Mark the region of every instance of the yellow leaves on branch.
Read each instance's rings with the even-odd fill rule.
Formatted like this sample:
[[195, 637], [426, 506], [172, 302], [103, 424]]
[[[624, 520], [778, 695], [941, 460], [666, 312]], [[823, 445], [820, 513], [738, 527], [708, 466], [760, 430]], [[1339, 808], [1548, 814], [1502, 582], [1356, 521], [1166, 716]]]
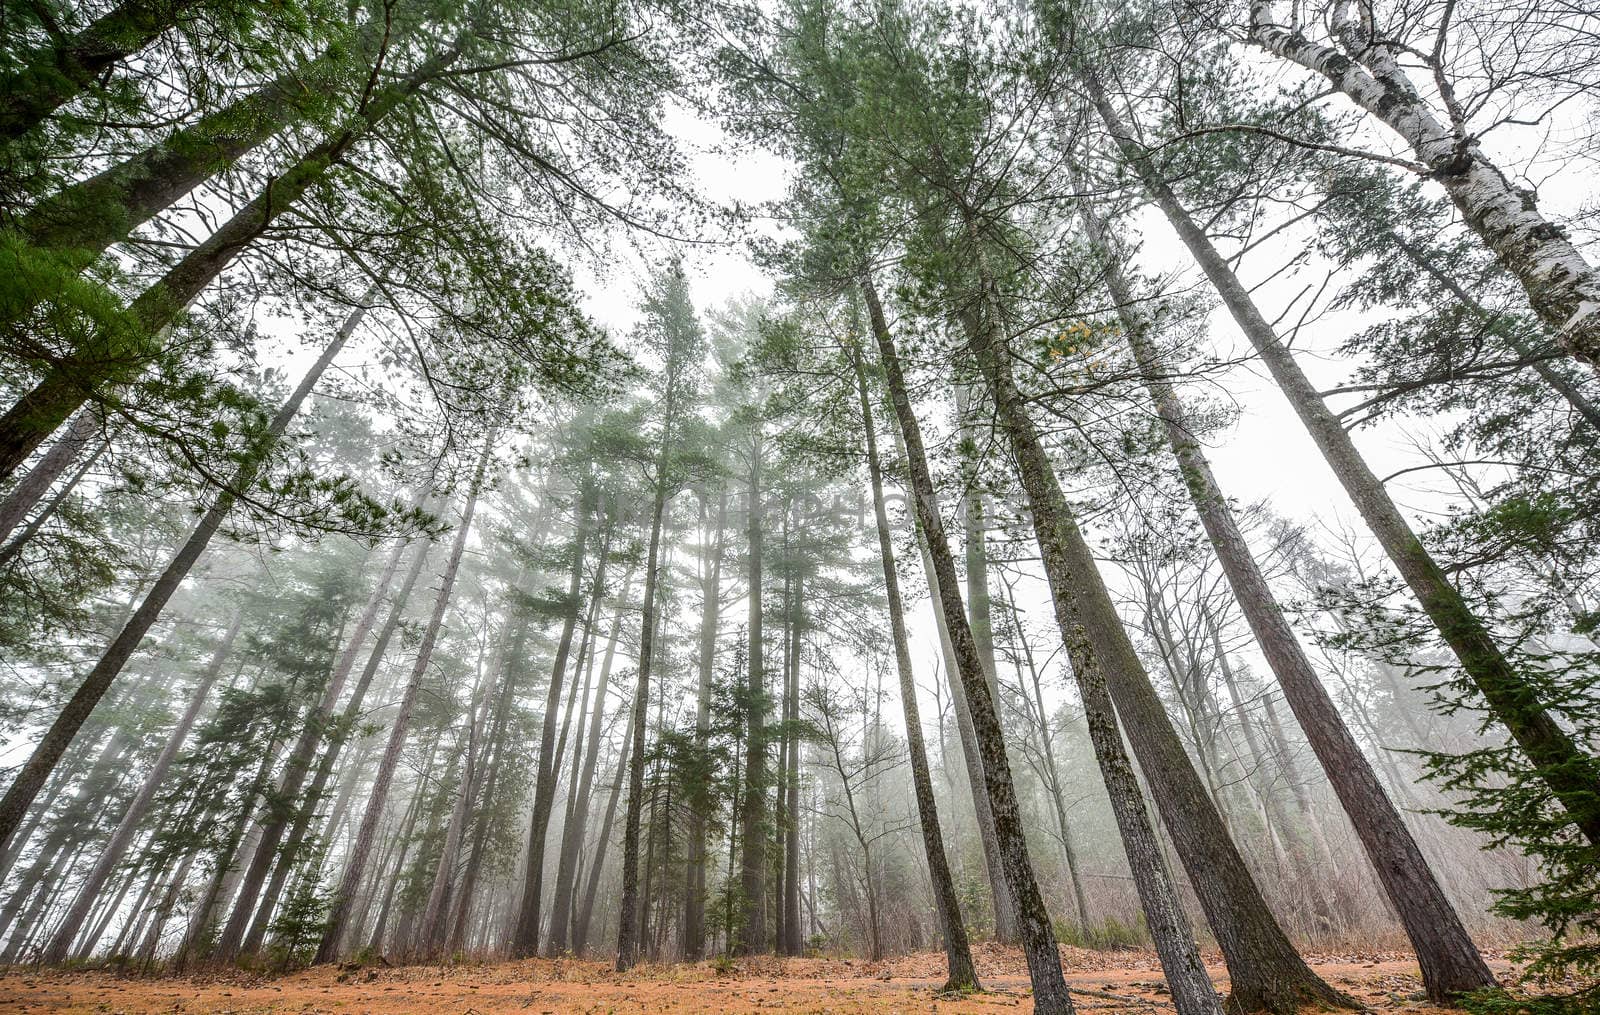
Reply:
[[1052, 360], [1082, 357], [1084, 370], [1092, 374], [1097, 366], [1105, 366], [1105, 355], [1098, 350], [1109, 340], [1121, 334], [1120, 326], [1113, 322], [1102, 322], [1079, 320], [1066, 325], [1060, 332], [1043, 336], [1040, 342], [1045, 354]]

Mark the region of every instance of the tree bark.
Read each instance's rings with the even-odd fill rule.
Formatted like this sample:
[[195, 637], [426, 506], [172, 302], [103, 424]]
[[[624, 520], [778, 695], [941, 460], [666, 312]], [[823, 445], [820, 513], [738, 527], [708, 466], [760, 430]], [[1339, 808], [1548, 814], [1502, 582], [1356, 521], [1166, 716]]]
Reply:
[[[1298, 1008], [1312, 998], [1336, 998], [1307, 968], [1267, 912], [1214, 809], [1199, 788], [1188, 759], [1129, 641], [1013, 380], [1008, 354], [991, 325], [975, 307], [961, 314], [968, 340], [987, 385], [1029, 507], [1062, 639], [1080, 688], [1091, 738], [1143, 908], [1178, 1011], [1215, 1014], [1220, 1008], [1167, 870], [1118, 728], [1118, 713], [1172, 826], [1181, 820], [1180, 854], [1231, 865], [1232, 890], [1243, 892], [1258, 905], [1257, 921], [1251, 926], [1270, 947], [1251, 950], [1262, 968], [1234, 974], [1235, 1004], [1243, 1010]], [[1274, 990], [1293, 991], [1294, 1004], [1251, 996], [1251, 976], [1267, 980]], [[980, 273], [984, 287], [978, 306], [995, 312], [987, 276]], [[1190, 865], [1191, 881], [1227, 873]], [[1231, 928], [1217, 921], [1219, 943]], [[1171, 793], [1187, 774], [1190, 785]], [[1230, 971], [1237, 962], [1237, 948], [1231, 950]], [[1198, 839], [1199, 850], [1184, 839]]]
[[915, 683], [893, 551], [893, 542], [884, 500], [882, 474], [870, 396], [859, 350], [851, 347], [850, 356], [856, 380], [873, 499], [880, 561], [883, 574], [913, 781], [924, 850], [932, 882], [940, 932], [945, 944], [948, 977], [943, 990], [980, 990], [953, 879], [943, 845], [931, 775], [924, 744]]
[[[364, 700], [402, 618], [405, 606], [424, 566], [432, 546], [431, 540], [424, 540], [413, 555], [413, 560], [394, 599], [389, 612], [348, 701], [337, 722], [337, 734], [329, 739], [309, 788], [295, 816], [293, 824], [242, 944], [242, 950], [249, 955], [259, 952], [269, 930], [272, 915], [289, 876], [297, 862], [337, 761], [361, 714]], [[349, 646], [358, 647], [361, 639], [353, 639]]]
[[270, 450], [279, 440], [334, 358], [338, 355], [367, 311], [360, 306], [347, 317], [342, 327], [273, 418], [253, 454], [238, 469], [227, 488], [221, 489], [186, 541], [48, 729], [0, 802], [0, 849], [5, 846], [41, 786], [87, 718], [118, 675], [232, 509], [238, 493], [252, 486]]
[[741, 804], [741, 845], [740, 864], [741, 914], [736, 954], [755, 955], [767, 950], [764, 915], [766, 823], [764, 819], [766, 788], [766, 731], [767, 709], [764, 667], [763, 600], [763, 537], [762, 438], [759, 421], [752, 436], [747, 511], [747, 535], [748, 551], [746, 703], [747, 712], [745, 784]]
[[[658, 578], [661, 530], [667, 499], [667, 479], [665, 473], [669, 447], [664, 440], [660, 457], [647, 555], [642, 622], [636, 683], [626, 739], [631, 743], [631, 753], [626, 756], [628, 779], [628, 796], [624, 819], [623, 870], [622, 892], [619, 907], [618, 945], [615, 967], [619, 972], [630, 969], [638, 961], [639, 851], [644, 793], [645, 745], [650, 675], [653, 661], [656, 623], [655, 603]], [[598, 885], [599, 863], [597, 858], [590, 885]], [[585, 910], [592, 911], [593, 897], [586, 902]], [[582, 922], [587, 929], [587, 914]]]
[[495, 435], [491, 433], [484, 441], [468, 491], [458, 531], [442, 576], [434, 607], [420, 645], [417, 658], [397, 709], [386, 748], [375, 777], [366, 808], [339, 885], [333, 898], [328, 923], [317, 951], [316, 962], [331, 962], [337, 955], [365, 869], [387, 799], [388, 790], [403, 749], [410, 720], [449, 602], [493, 448]]
[[[805, 626], [803, 609], [797, 607], [793, 623], [793, 650], [789, 660], [786, 682], [787, 718], [791, 728], [787, 736], [786, 778], [780, 782], [779, 791], [785, 798], [786, 820], [783, 827], [785, 836], [783, 921], [779, 929], [783, 953], [792, 956], [803, 955], [804, 945], [800, 929], [799, 846], [800, 735], [795, 726], [799, 721], [800, 671]], [[803, 586], [801, 578], [796, 577], [796, 593], [797, 599]]]
[[577, 780], [564, 823], [556, 881], [553, 893], [550, 936], [547, 951], [551, 956], [559, 956], [567, 951], [578, 869], [599, 753], [600, 741], [611, 672], [633, 576], [631, 568], [623, 586], [617, 612], [614, 617], [591, 708], [588, 729], [584, 740], [585, 750], [582, 765], [575, 765]]
[[240, 954], [261, 890], [276, 862], [281, 862], [279, 847], [293, 820], [305, 806], [315, 806], [311, 799], [296, 804], [312, 766], [356, 658], [377, 617], [404, 554], [405, 542], [396, 544], [335, 665], [319, 702], [306, 718], [305, 725], [288, 758], [274, 794], [275, 799], [262, 823], [260, 844], [243, 876], [230, 916], [211, 955], [220, 962], [232, 961]]
[[[709, 739], [711, 693], [721, 606], [721, 581], [727, 501], [726, 485], [719, 485], [715, 530], [708, 552], [710, 557], [709, 572], [702, 580], [702, 603], [695, 736], [696, 752], [705, 752]], [[691, 801], [687, 834], [686, 885], [683, 950], [685, 961], [698, 962], [704, 955], [706, 885], [705, 870], [708, 860], [705, 805], [701, 802]]]
[[179, 21], [202, 0], [123, 0], [76, 33], [30, 51], [0, 81], [0, 141], [9, 142], [29, 133], [60, 107], [73, 100], [119, 62], [139, 52]]
[[484, 736], [489, 719], [490, 696], [499, 666], [492, 659], [489, 666], [480, 677], [467, 711], [468, 723], [466, 750], [462, 756], [463, 769], [452, 805], [444, 843], [435, 866], [434, 875], [417, 934], [417, 951], [421, 956], [434, 957], [446, 946], [450, 929], [450, 904], [470, 809], [476, 799], [480, 775], [485, 759], [480, 755], [485, 743]]
[[[311, 117], [328, 104], [330, 90], [342, 70], [355, 64], [380, 61], [397, 30], [393, 17], [372, 18], [355, 30], [355, 46], [340, 42], [306, 63], [282, 74], [239, 99], [174, 132], [164, 140], [47, 197], [18, 217], [13, 227], [20, 240], [50, 260], [42, 271], [19, 259], [18, 268], [30, 282], [25, 297], [0, 308], [0, 325], [16, 325], [40, 302], [61, 296], [75, 275], [210, 178], [234, 165], [238, 160], [287, 127]], [[4, 102], [0, 99], [0, 124], [4, 123]]]
[[1150, 322], [1139, 312], [1131, 286], [1121, 272], [1119, 257], [1102, 221], [1087, 206], [1081, 210], [1089, 235], [1107, 253], [1103, 277], [1118, 307], [1123, 326], [1190, 497], [1252, 631], [1355, 830], [1416, 951], [1427, 992], [1434, 1001], [1445, 1001], [1459, 993], [1494, 986], [1494, 979], [1365, 756], [1343, 720], [1288, 623], [1255, 559], [1211, 468], [1149, 332]]
[[48, 503], [33, 516], [21, 530], [0, 548], [0, 569], [5, 569], [37, 534], [48, 520], [53, 517], [109, 447], [108, 443], [102, 443], [93, 453], [84, 457], [75, 473], [58, 488]]
[[511, 957], [523, 959], [537, 954], [540, 934], [542, 883], [549, 821], [554, 801], [559, 763], [555, 743], [562, 688], [576, 626], [582, 610], [580, 594], [589, 535], [590, 518], [596, 506], [598, 493], [591, 480], [586, 478], [580, 487], [575, 524], [572, 562], [566, 599], [567, 609], [548, 687], [539, 748], [522, 901], [517, 925], [511, 943]]
[[630, 705], [623, 739], [605, 811], [599, 828], [583, 901], [575, 916], [573, 946], [580, 955], [586, 951], [591, 923], [611, 833], [626, 774], [630, 775], [634, 727]]
[[166, 775], [198, 717], [242, 627], [244, 617], [242, 611], [235, 618], [217, 647], [191, 695], [188, 707], [170, 734], [164, 746], [91, 870], [82, 879], [73, 902], [39, 960], [45, 964], [60, 964], [68, 958], [71, 946], [107, 880], [124, 857]]
[[1251, 0], [1250, 38], [1268, 51], [1325, 77], [1333, 87], [1387, 126], [1410, 146], [1431, 177], [1441, 184], [1473, 232], [1525, 290], [1531, 305], [1570, 355], [1600, 369], [1600, 270], [1587, 261], [1562, 228], [1541, 215], [1534, 193], [1514, 185], [1502, 170], [1485, 156], [1462, 122], [1448, 127], [1431, 110], [1398, 62], [1396, 45], [1372, 38], [1341, 17], [1333, 28], [1350, 55], [1310, 41], [1303, 33], [1274, 21], [1275, 0]]
[[1085, 77], [1085, 86], [1123, 155], [1195, 259], [1287, 398], [1372, 532], [1498, 720], [1504, 724], [1586, 839], [1600, 845], [1600, 767], [1546, 711], [1533, 687], [1517, 673], [1485, 625], [1419, 539], [1344, 430], [1258, 308], [1245, 287], [1130, 134], [1097, 82]]
[[65, 432], [0, 502], [0, 544], [6, 544], [11, 534], [69, 466], [80, 457], [99, 428], [99, 422], [94, 412], [84, 409], [75, 416]]
[[1075, 1011], [1063, 979], [1060, 956], [1031, 864], [1003, 742], [1003, 735], [961, 599], [956, 571], [941, 517], [917, 419], [910, 404], [895, 345], [871, 281], [863, 277], [861, 285], [906, 451], [913, 490], [913, 503], [935, 566], [937, 592], [956, 656], [961, 682], [967, 693], [981, 756], [985, 789], [990, 802], [1007, 881], [1017, 909], [1024, 950], [1033, 987], [1035, 1011], [1044, 1015], [1068, 1015]]
[[105, 398], [113, 387], [134, 379], [158, 349], [164, 334], [184, 310], [233, 260], [344, 159], [353, 146], [410, 97], [454, 63], [468, 40], [464, 35], [405, 78], [383, 89], [340, 129], [275, 177], [250, 201], [131, 303], [118, 327], [100, 329], [62, 361], [51, 366], [40, 381], [0, 417], [0, 480], [8, 477], [34, 450], [89, 399]]

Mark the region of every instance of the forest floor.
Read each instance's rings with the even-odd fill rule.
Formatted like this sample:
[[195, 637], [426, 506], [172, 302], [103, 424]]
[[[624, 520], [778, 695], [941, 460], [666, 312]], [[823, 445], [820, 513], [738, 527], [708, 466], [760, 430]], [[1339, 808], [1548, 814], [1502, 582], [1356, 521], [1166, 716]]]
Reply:
[[[859, 1013], [995, 1013], [1008, 1009], [1030, 1010], [1026, 969], [1019, 950], [984, 944], [974, 954], [986, 992], [967, 996], [941, 995], [943, 953], [914, 954], [880, 962], [823, 958], [750, 960], [722, 972], [711, 964], [643, 966], [627, 974], [616, 974], [604, 963], [574, 960], [539, 960], [439, 966], [322, 966], [282, 976], [249, 975], [242, 972], [181, 977], [135, 976], [108, 971], [0, 969], [0, 1012], [149, 1013], [392, 1015], [433, 1015], [659, 1013], [743, 1013], [777, 1011], [855, 1015]], [[1154, 954], [1134, 951], [1100, 952], [1063, 947], [1067, 978], [1081, 1013], [1159, 1015], [1172, 1011]], [[1406, 953], [1315, 955], [1307, 958], [1320, 975], [1378, 1012], [1400, 1015], [1445, 1015], [1422, 999], [1416, 962]], [[1220, 989], [1226, 990], [1227, 976], [1219, 964], [1210, 969]], [[1508, 972], [1509, 963], [1490, 961], [1497, 973]]]

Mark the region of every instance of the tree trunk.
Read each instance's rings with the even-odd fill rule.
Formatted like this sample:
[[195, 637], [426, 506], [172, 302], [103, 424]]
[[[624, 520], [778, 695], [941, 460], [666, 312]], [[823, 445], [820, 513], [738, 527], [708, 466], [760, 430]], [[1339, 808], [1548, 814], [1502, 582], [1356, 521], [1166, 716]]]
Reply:
[[742, 846], [740, 860], [741, 915], [736, 955], [755, 955], [767, 950], [764, 915], [766, 823], [764, 819], [766, 788], [766, 722], [767, 718], [763, 634], [763, 537], [762, 438], [758, 422], [752, 439], [748, 494], [748, 589], [746, 691], [747, 702], [746, 775], [740, 814]]
[[794, 703], [788, 694], [788, 676], [795, 651], [796, 617], [796, 595], [788, 516], [792, 501], [786, 500], [784, 507], [782, 567], [784, 578], [783, 602], [782, 657], [778, 681], [780, 689], [779, 715], [780, 731], [775, 751], [776, 769], [774, 780], [773, 847], [769, 855], [772, 883], [774, 943], [773, 951], [779, 955], [788, 954], [785, 905], [787, 901], [786, 856], [788, 819], [787, 812], [788, 746], [792, 727], [789, 723], [791, 707]]
[[[42, 271], [27, 263], [30, 285], [26, 296], [0, 309], [0, 325], [16, 325], [40, 302], [61, 296], [76, 274], [196, 188], [286, 128], [314, 116], [326, 105], [329, 87], [336, 87], [340, 74], [356, 64], [378, 60], [397, 26], [392, 17], [372, 18], [355, 30], [355, 46], [343, 41], [222, 108], [209, 113], [161, 141], [45, 198], [18, 217], [13, 227], [21, 241], [49, 260]], [[4, 102], [0, 99], [0, 125], [4, 120]]]
[[[974, 816], [989, 884], [997, 934], [1009, 916], [1014, 920], [1014, 909], [1003, 866], [993, 815], [985, 786], [982, 757], [978, 745], [967, 695], [962, 685], [949, 632], [940, 604], [938, 581], [926, 536], [918, 519], [916, 526], [924, 574], [930, 589], [935, 622], [945, 660], [945, 675], [951, 698], [968, 786], [973, 804]], [[904, 456], [904, 446], [898, 448]]]
[[109, 447], [108, 443], [102, 443], [95, 452], [83, 458], [80, 466], [68, 481], [60, 486], [47, 504], [33, 516], [21, 530], [0, 548], [0, 569], [7, 567], [28, 543], [33, 539], [48, 520], [55, 515]]
[[0, 141], [9, 142], [33, 130], [54, 111], [75, 98], [118, 63], [147, 47], [154, 39], [177, 24], [200, 0], [123, 0], [77, 32], [29, 51], [0, 81]]
[[0, 802], [0, 848], [4, 847], [54, 766], [85, 721], [121, 671], [233, 507], [238, 492], [250, 489], [267, 457], [335, 357], [340, 352], [367, 311], [361, 306], [349, 315], [331, 343], [316, 360], [286, 402], [278, 410], [252, 454], [235, 473], [228, 488], [221, 489], [188, 538], [41, 739]]
[[[486, 811], [493, 806], [500, 768], [507, 749], [505, 733], [514, 701], [530, 618], [523, 614], [514, 621], [515, 633], [511, 636], [509, 651], [502, 653], [500, 694], [491, 723], [487, 746], [489, 751], [486, 774], [483, 784], [483, 800]], [[453, 952], [462, 948], [474, 893], [483, 862], [486, 842], [493, 819], [491, 810], [478, 816], [465, 870], [462, 876], [456, 913], [448, 940], [448, 949]]]
[[[720, 613], [721, 576], [727, 501], [727, 486], [719, 486], [715, 533], [708, 552], [710, 557], [709, 572], [702, 580], [702, 606], [695, 739], [696, 751], [702, 753], [706, 750], [709, 738], [711, 693]], [[690, 805], [686, 865], [686, 882], [683, 950], [686, 961], [695, 962], [704, 956], [707, 847], [706, 810], [708, 805], [703, 800], [691, 800]]]
[[452, 806], [444, 843], [440, 852], [418, 934], [418, 952], [425, 957], [435, 956], [446, 946], [450, 928], [449, 909], [462, 842], [466, 832], [470, 809], [477, 796], [479, 777], [485, 759], [481, 755], [494, 681], [499, 666], [493, 661], [482, 675], [467, 712], [469, 723], [461, 777]]
[[[404, 608], [424, 566], [432, 546], [431, 540], [424, 540], [413, 556], [413, 561], [392, 603], [388, 617], [376, 640], [348, 701], [338, 720], [335, 734], [329, 738], [311, 784], [299, 809], [272, 874], [242, 944], [242, 950], [249, 955], [259, 952], [269, 929], [272, 915], [289, 876], [297, 862], [337, 761], [362, 712], [362, 707], [369, 688], [386, 654], [388, 646], [403, 616]], [[361, 639], [353, 639], [349, 646], [358, 647]], [[379, 588], [384, 589], [387, 583], [380, 582]]]
[[79, 458], [100, 428], [98, 418], [92, 410], [79, 410], [65, 432], [15, 486], [0, 503], [0, 544], [6, 544], [11, 534], [69, 466]]
[[537, 954], [540, 931], [542, 884], [549, 820], [553, 806], [559, 762], [556, 756], [555, 740], [562, 688], [577, 622], [582, 611], [580, 593], [589, 535], [590, 516], [595, 509], [598, 495], [592, 481], [586, 478], [580, 489], [575, 525], [572, 562], [566, 599], [567, 609], [549, 683], [536, 765], [536, 775], [522, 900], [518, 922], [511, 943], [512, 958], [525, 958]]
[[[1017, 634], [1031, 685], [1034, 705], [1037, 711], [1039, 722], [1040, 751], [1042, 755], [1051, 799], [1080, 927], [1089, 927], [1089, 911], [1068, 817], [1060, 769], [1056, 761], [1047, 709], [1042, 691], [1042, 680], [1020, 620], [1021, 615], [1007, 586], [1008, 605], [1013, 616], [1017, 617]], [[1020, 683], [1022, 676], [1019, 668], [1018, 677]]]
[[235, 618], [217, 647], [191, 695], [189, 704], [148, 773], [93, 867], [82, 879], [75, 898], [40, 959], [43, 964], [60, 964], [68, 958], [72, 943], [106, 881], [123, 859], [164, 779], [198, 717], [242, 627], [244, 617], [242, 611]]
[[[1196, 784], [1192, 767], [1137, 659], [1057, 480], [1042, 443], [1014, 384], [1007, 352], [999, 347], [993, 326], [972, 309], [962, 314], [968, 340], [986, 382], [1029, 506], [1060, 633], [1080, 689], [1091, 738], [1143, 908], [1178, 1011], [1215, 1014], [1219, 1006], [1159, 848], [1118, 729], [1118, 712], [1136, 750], [1145, 745], [1143, 769], [1157, 786], [1174, 782], [1168, 772], [1152, 772], [1159, 765], [1176, 766]], [[1201, 833], [1208, 854], [1232, 865], [1242, 879], [1233, 886], [1253, 893], [1254, 886], [1199, 786], [1188, 786], [1181, 810], [1162, 800], [1168, 814], [1209, 821]], [[1280, 989], [1294, 989], [1301, 970], [1313, 986], [1319, 985], [1262, 906], [1267, 935], [1276, 931], [1277, 953], [1261, 948], [1262, 976], [1281, 984]], [[1267, 1006], [1249, 995], [1247, 977], [1235, 974], [1235, 999], [1245, 1011]], [[1114, 706], [1110, 679], [1132, 687]], [[1157, 717], [1147, 713], [1148, 700], [1131, 709], [1127, 701], [1145, 697], [1156, 702]], [[995, 308], [985, 275], [982, 298], [992, 312]], [[1297, 1000], [1304, 1004], [1310, 992], [1296, 989]], [[1107, 647], [1118, 653], [1107, 666]], [[1159, 753], [1145, 746], [1153, 740], [1161, 749]]]
[[316, 962], [331, 962], [336, 956], [361, 882], [387, 798], [388, 790], [403, 749], [410, 720], [449, 602], [494, 444], [492, 432], [484, 441], [467, 495], [458, 531], [442, 576], [439, 591], [419, 648], [417, 659], [397, 709], [386, 748], [375, 777], [364, 815], [331, 906], [329, 920], [316, 954]]
[[982, 762], [983, 776], [1008, 885], [1015, 905], [1034, 994], [1035, 1011], [1044, 1015], [1071, 1013], [1074, 1009], [1063, 978], [1059, 952], [1033, 872], [1003, 742], [1003, 735], [967, 620], [922, 441], [921, 431], [910, 403], [895, 346], [871, 281], [862, 279], [862, 288], [906, 451], [913, 490], [912, 498], [935, 568], [937, 591], [957, 660], [961, 683], [967, 694]]
[[1119, 307], [1122, 323], [1193, 504], [1252, 631], [1355, 830], [1416, 951], [1429, 998], [1443, 1002], [1460, 993], [1493, 986], [1495, 980], [1336, 707], [1290, 627], [1254, 557], [1197, 439], [1149, 332], [1150, 322], [1136, 310], [1137, 304], [1104, 224], [1086, 206], [1082, 211], [1089, 234], [1107, 254], [1103, 279]]
[[310, 800], [295, 804], [311, 771], [316, 754], [361, 647], [375, 620], [405, 551], [404, 541], [395, 546], [335, 665], [319, 702], [306, 718], [305, 726], [288, 758], [274, 795], [275, 801], [264, 819], [259, 844], [243, 877], [229, 918], [211, 955], [218, 961], [230, 962], [240, 954], [261, 890], [276, 860], [281, 862], [279, 847], [293, 820], [305, 806], [315, 806]]
[[95, 336], [54, 366], [0, 418], [0, 480], [9, 476], [29, 454], [88, 400], [136, 377], [184, 308], [278, 218], [327, 175], [374, 126], [457, 60], [467, 40], [464, 35], [448, 48], [430, 57], [418, 70], [381, 91], [343, 127], [269, 182], [256, 196], [129, 304], [122, 327], [98, 330]]
[[[628, 779], [628, 797], [624, 820], [623, 877], [619, 911], [618, 946], [615, 967], [620, 972], [630, 969], [638, 960], [639, 852], [644, 791], [646, 722], [657, 618], [655, 603], [658, 578], [661, 530], [667, 499], [667, 447], [664, 441], [657, 478], [647, 559], [642, 623], [635, 692], [632, 704], [628, 738], [631, 742], [631, 754], [627, 757]], [[598, 879], [598, 860], [593, 877]]]
[[[1138, 759], [1229, 967], [1234, 1009], [1288, 1012], [1313, 1003], [1346, 1006], [1349, 1002], [1315, 975], [1296, 952], [1265, 903], [1197, 774], [1126, 632], [1012, 378], [1008, 353], [994, 323], [969, 310], [962, 321], [989, 386], [1028, 501], [1062, 637], [1085, 697], [1086, 709], [1100, 707], [1098, 692], [1105, 686]], [[1115, 720], [1109, 711], [1090, 726], [1113, 797], [1134, 790], [1129, 769], [1115, 758]], [[1185, 993], [1189, 1004], [1210, 1007], [1212, 988], [1199, 986], [1205, 972], [1182, 956], [1193, 944], [1187, 937], [1168, 946], [1176, 965], [1166, 968], [1175, 994]], [[985, 277], [984, 308], [994, 313], [999, 305]], [[1129, 846], [1130, 862], [1144, 848]]]
[[1330, 411], [1236, 275], [1136, 143], [1097, 83], [1085, 78], [1085, 85], [1123, 154], [1217, 291], [1301, 420], [1380, 544], [1495, 715], [1505, 725], [1589, 842], [1600, 845], [1600, 768], [1544, 709], [1535, 689], [1517, 673], [1486, 627], [1416, 535], [1335, 416]]
[[580, 954], [586, 951], [591, 923], [613, 824], [625, 777], [631, 780], [632, 758], [631, 750], [635, 728], [630, 704], [623, 739], [605, 812], [599, 829], [583, 903], [574, 922], [574, 950]]
[[931, 878], [940, 932], [945, 944], [948, 976], [943, 990], [980, 990], [954, 883], [942, 841], [932, 780], [924, 744], [915, 683], [893, 551], [893, 541], [883, 495], [882, 471], [877, 446], [877, 438], [866, 377], [859, 350], [852, 346], [850, 354], [857, 385], [878, 538], [879, 557], [883, 574], [914, 788], [925, 855]]
[[1397, 46], [1369, 38], [1352, 24], [1336, 23], [1334, 29], [1353, 56], [1313, 42], [1298, 31], [1274, 22], [1274, 0], [1252, 0], [1250, 38], [1268, 51], [1327, 78], [1333, 87], [1385, 124], [1410, 146], [1431, 177], [1441, 184], [1469, 226], [1507, 272], [1522, 285], [1535, 312], [1553, 331], [1568, 354], [1600, 369], [1600, 270], [1587, 261], [1563, 229], [1540, 214], [1534, 193], [1518, 187], [1484, 155], [1464, 125], [1449, 127], [1435, 116], [1396, 59]]
[[560, 956], [567, 951], [575, 889], [598, 757], [609, 682], [629, 593], [632, 587], [633, 573], [631, 568], [624, 583], [601, 667], [584, 742], [584, 756], [581, 765], [575, 763], [576, 789], [571, 795], [562, 834], [561, 849], [552, 901], [551, 926], [547, 951], [552, 956]]
[[[795, 728], [799, 721], [800, 671], [805, 626], [803, 611], [798, 610], [794, 622], [793, 651], [789, 661], [786, 696], [790, 729], [787, 739], [787, 780], [780, 783], [779, 792], [786, 797], [785, 849], [784, 854], [784, 921], [779, 930], [783, 943], [784, 954], [795, 956], [803, 955], [804, 945], [800, 930], [799, 895], [799, 833], [800, 735]], [[796, 577], [797, 599], [803, 582]]]

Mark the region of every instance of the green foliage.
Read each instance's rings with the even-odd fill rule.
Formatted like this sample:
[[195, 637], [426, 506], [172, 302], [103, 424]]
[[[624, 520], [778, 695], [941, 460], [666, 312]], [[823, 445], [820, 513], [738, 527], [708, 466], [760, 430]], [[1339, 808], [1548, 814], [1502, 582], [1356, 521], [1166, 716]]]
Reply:
[[1474, 992], [1459, 999], [1460, 1008], [1470, 1015], [1589, 1015], [1600, 1007], [1600, 986], [1593, 986], [1566, 994], [1532, 995], [1519, 992], [1494, 990]]
[[278, 910], [269, 928], [272, 938], [271, 964], [278, 969], [296, 968], [310, 962], [325, 928], [331, 905], [331, 890], [322, 886], [316, 878], [308, 877], [300, 880]]
[[1142, 917], [1132, 925], [1125, 924], [1114, 917], [1106, 917], [1102, 922], [1086, 926], [1067, 921], [1057, 921], [1054, 926], [1056, 938], [1063, 945], [1101, 951], [1137, 950], [1149, 947], [1150, 939]]

